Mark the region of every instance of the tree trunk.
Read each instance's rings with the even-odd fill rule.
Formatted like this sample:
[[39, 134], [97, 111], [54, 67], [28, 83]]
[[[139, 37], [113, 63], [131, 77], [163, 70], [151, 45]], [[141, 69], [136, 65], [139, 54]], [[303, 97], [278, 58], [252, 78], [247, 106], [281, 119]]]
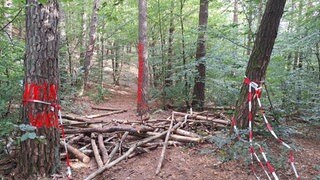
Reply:
[[57, 0], [50, 0], [45, 4], [38, 3], [38, 0], [27, 0], [26, 13], [26, 55], [24, 63], [25, 69], [23, 114], [23, 122], [37, 127], [36, 132], [38, 137], [42, 136], [45, 137], [45, 143], [34, 139], [29, 139], [22, 141], [19, 162], [20, 173], [27, 177], [36, 174], [46, 176], [57, 172], [60, 166], [59, 147], [60, 136], [59, 138], [57, 107], [52, 112], [51, 108], [56, 106], [31, 101], [38, 100], [54, 104], [58, 104], [57, 89], [59, 80], [58, 69], [58, 5]]
[[234, 4], [233, 15], [233, 24], [237, 25], [238, 23], [238, 0], [234, 0]]
[[252, 25], [253, 23], [253, 4], [251, 3], [254, 3], [250, 1], [248, 2], [249, 4], [247, 19], [248, 23], [247, 41], [247, 50], [246, 54], [249, 55], [250, 55], [252, 49], [253, 35]]
[[90, 27], [89, 38], [89, 43], [87, 47], [85, 56], [84, 65], [84, 88], [87, 89], [88, 87], [88, 80], [91, 67], [92, 66], [91, 61], [93, 55], [95, 44], [96, 39], [96, 35], [98, 19], [97, 13], [98, 9], [99, 0], [95, 0], [94, 2], [92, 14]]
[[205, 97], [205, 85], [206, 65], [206, 61], [205, 57], [206, 51], [206, 47], [205, 45], [206, 41], [205, 36], [207, 28], [208, 16], [208, 8], [209, 0], [200, 0], [199, 21], [199, 29], [197, 45], [196, 56], [196, 69], [198, 73], [195, 78], [195, 83], [193, 91], [193, 96], [192, 107], [193, 107], [198, 110], [202, 111], [203, 109]]
[[81, 6], [82, 4], [81, 12], [82, 10], [81, 14], [82, 34], [80, 41], [80, 46], [79, 44], [80, 52], [79, 56], [80, 58], [80, 66], [84, 66], [85, 52], [86, 43], [87, 39], [87, 15], [85, 7], [87, 5], [87, 1], [85, 0], [83, 0]]
[[[261, 23], [259, 27], [254, 45], [246, 70], [246, 75], [250, 80], [258, 82], [263, 81], [265, 78], [267, 67], [269, 63], [274, 43], [276, 38], [281, 17], [283, 13], [286, 0], [269, 0], [266, 5], [266, 8], [262, 18]], [[248, 124], [248, 105], [247, 101], [248, 89], [248, 84], [243, 83], [241, 88], [239, 100], [237, 102], [235, 116], [238, 124], [240, 128], [246, 128]], [[253, 103], [252, 108], [253, 120], [257, 110], [257, 104]]]
[[139, 41], [138, 48], [139, 68], [138, 77], [137, 108], [137, 114], [140, 116], [148, 112], [148, 101], [147, 97], [148, 91], [148, 63], [147, 56], [148, 58], [147, 43], [147, 1], [145, 0], [139, 0]]
[[100, 84], [102, 88], [103, 86], [103, 81], [104, 65], [104, 60], [105, 56], [104, 51], [105, 51], [104, 36], [105, 24], [106, 24], [103, 18], [102, 22], [103, 20], [102, 25], [102, 31], [103, 31], [100, 36], [101, 50], [100, 49], [101, 55], [101, 60], [99, 61], [100, 65]]
[[173, 51], [173, 37], [175, 28], [174, 27], [174, 10], [175, 4], [174, 6], [174, 1], [171, 2], [170, 17], [169, 27], [168, 44], [168, 58], [167, 62], [166, 71], [165, 86], [168, 87], [172, 86], [173, 84], [172, 77], [171, 77], [173, 73], [172, 72]]
[[188, 80], [187, 72], [186, 61], [185, 44], [184, 30], [183, 15], [183, 11], [185, 0], [180, 0], [180, 17], [179, 17], [181, 29], [181, 46], [182, 56], [184, 75], [183, 79], [184, 83], [184, 91], [186, 105], [189, 109], [190, 106], [189, 97], [190, 94], [189, 93], [190, 86]]
[[161, 56], [161, 70], [160, 77], [161, 81], [160, 85], [162, 86], [162, 106], [165, 110], [166, 106], [166, 98], [165, 87], [166, 69], [165, 63], [164, 50], [165, 41], [164, 38], [162, 18], [160, 2], [160, 0], [157, 0], [158, 15], [159, 27], [160, 42]]
[[[12, 23], [10, 23], [6, 26], [5, 31], [7, 35], [11, 42], [12, 36], [12, 29], [13, 31], [12, 27]], [[4, 7], [10, 9], [12, 8], [12, 0], [6, 0], [4, 4]], [[4, 16], [6, 19], [11, 19], [11, 13], [5, 13]]]

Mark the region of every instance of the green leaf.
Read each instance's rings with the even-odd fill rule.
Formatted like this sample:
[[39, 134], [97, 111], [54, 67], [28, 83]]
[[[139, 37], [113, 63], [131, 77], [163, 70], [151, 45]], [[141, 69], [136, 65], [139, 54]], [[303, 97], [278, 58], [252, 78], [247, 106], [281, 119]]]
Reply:
[[30, 133], [28, 133], [28, 138], [31, 139], [35, 139], [37, 137], [36, 133], [32, 132]]
[[24, 141], [28, 139], [29, 137], [28, 133], [26, 133], [21, 136], [21, 141]]

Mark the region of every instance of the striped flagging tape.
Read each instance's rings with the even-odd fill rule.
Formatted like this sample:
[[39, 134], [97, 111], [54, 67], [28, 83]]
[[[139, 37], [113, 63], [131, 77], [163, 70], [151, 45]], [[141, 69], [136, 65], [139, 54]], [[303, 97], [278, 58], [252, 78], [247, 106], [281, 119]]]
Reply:
[[[249, 149], [251, 161], [251, 167], [254, 174], [257, 179], [260, 179], [257, 175], [256, 171], [253, 165], [253, 159], [255, 158], [258, 162], [269, 179], [271, 179], [270, 175], [269, 174], [266, 169], [268, 169], [274, 178], [274, 179], [278, 180], [279, 179], [276, 173], [274, 168], [270, 162], [267, 158], [266, 154], [263, 149], [261, 145], [257, 143], [253, 143], [253, 137], [252, 122], [253, 118], [252, 107], [252, 100], [256, 99], [258, 103], [259, 108], [262, 109], [262, 105], [260, 99], [262, 91], [262, 87], [260, 86], [255, 82], [250, 80], [249, 78], [245, 77], [244, 82], [246, 84], [249, 86], [248, 95], [247, 100], [248, 98], [248, 107], [249, 111], [248, 118], [249, 124]], [[289, 150], [289, 162], [294, 172], [297, 179], [300, 180], [300, 177], [297, 171], [294, 163], [294, 159], [293, 150], [290, 146], [277, 136], [268, 120], [267, 119], [264, 111], [262, 110], [260, 111], [263, 117], [266, 126], [268, 130], [277, 141]], [[238, 129], [236, 125], [236, 121], [234, 117], [232, 119], [232, 125], [234, 129], [234, 131], [240, 141], [247, 142], [248, 142], [248, 141], [242, 138], [241, 137]], [[265, 162], [265, 165], [262, 163], [255, 151], [254, 146], [254, 145], [258, 147], [261, 154]]]

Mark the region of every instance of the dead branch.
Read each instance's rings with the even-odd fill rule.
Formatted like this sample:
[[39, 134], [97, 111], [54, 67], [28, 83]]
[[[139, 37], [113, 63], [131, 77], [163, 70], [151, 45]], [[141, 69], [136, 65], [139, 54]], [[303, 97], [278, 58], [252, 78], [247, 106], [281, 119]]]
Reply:
[[202, 137], [201, 136], [195, 133], [181, 129], [176, 129], [175, 132], [176, 133], [180, 135], [191, 137], [198, 138]]
[[68, 144], [73, 144], [74, 142], [78, 142], [80, 139], [84, 137], [84, 135], [82, 134], [79, 135], [74, 137], [69, 140], [68, 139]]
[[71, 120], [74, 120], [84, 122], [90, 122], [91, 120], [87, 118], [78, 116], [73, 114], [63, 114], [62, 117], [63, 118]]
[[92, 132], [91, 137], [91, 143], [92, 149], [94, 153], [94, 156], [99, 168], [101, 168], [103, 166], [103, 162], [100, 155], [99, 156], [99, 151], [96, 143], [94, 134]]
[[137, 133], [137, 134], [148, 131], [152, 131], [153, 129], [149, 127], [143, 126], [142, 126], [138, 128], [134, 128], [130, 126], [126, 127], [114, 126], [115, 127], [101, 128], [86, 128], [70, 129], [66, 129], [65, 132], [67, 134], [87, 133], [94, 133], [92, 132], [101, 133], [110, 133], [118, 131], [127, 131], [131, 133]]
[[106, 163], [108, 159], [108, 152], [104, 144], [103, 137], [102, 133], [101, 135], [100, 133], [98, 136], [98, 145], [101, 152], [102, 157], [103, 161], [103, 163]]
[[108, 123], [112, 123], [111, 122], [103, 121], [93, 121], [89, 122], [78, 122], [66, 124], [63, 125], [68, 127], [69, 126], [88, 126], [92, 124], [97, 124], [106, 123], [104, 124]]
[[205, 106], [204, 109], [211, 110], [235, 110], [235, 107], [233, 106]]
[[91, 118], [96, 118], [108, 116], [110, 115], [122, 113], [128, 111], [126, 110], [118, 110], [120, 111], [116, 111], [104, 113], [99, 114], [91, 115], [86, 116], [86, 118], [93, 119]]
[[[190, 118], [202, 120], [206, 120], [211, 121], [217, 123], [223, 124], [226, 125], [230, 124], [230, 122], [226, 120], [218, 119], [216, 119], [209, 117], [198, 115], [189, 115]], [[186, 113], [178, 112], [174, 112], [173, 111], [174, 115], [179, 116], [185, 116], [188, 114]]]
[[108, 164], [112, 159], [116, 152], [119, 150], [120, 146], [127, 136], [128, 136], [129, 132], [125, 132], [122, 136], [119, 142], [119, 143], [116, 144], [116, 145], [111, 152], [106, 164]]
[[[67, 150], [73, 154], [74, 154], [76, 158], [85, 163], [88, 163], [90, 161], [90, 157], [89, 157], [77, 149], [72, 146], [68, 144], [66, 144]], [[62, 142], [59, 143], [63, 146], [64, 146], [66, 145]]]
[[[92, 109], [99, 110], [114, 111], [121, 111], [122, 109], [113, 108], [107, 107], [93, 106], [91, 106]], [[123, 110], [126, 111], [128, 110]]]
[[156, 175], [158, 175], [162, 166], [163, 161], [165, 156], [165, 152], [167, 147], [169, 138], [172, 131], [173, 124], [174, 118], [172, 118], [171, 121], [168, 131], [166, 135], [165, 140], [161, 154], [158, 165], [156, 171]]
[[[131, 146], [129, 150], [124, 154], [115, 160], [108, 164], [106, 164], [101, 168], [100, 168], [91, 174], [87, 177], [86, 176], [85, 180], [90, 180], [92, 179], [103, 172], [107, 169], [108, 169], [121, 161], [126, 158], [138, 147], [149, 142], [161, 137], [165, 135], [168, 131], [168, 130], [153, 136], [149, 137], [142, 140]], [[181, 126], [183, 123], [184, 122], [179, 122], [174, 126], [173, 126], [172, 130], [174, 130]]]
[[[197, 138], [184, 136], [179, 135], [171, 134], [171, 139], [181, 142], [185, 143], [192, 142], [199, 143], [203, 141], [205, 139], [201, 138]], [[162, 133], [152, 132], [146, 132], [147, 135], [153, 136], [161, 134]]]

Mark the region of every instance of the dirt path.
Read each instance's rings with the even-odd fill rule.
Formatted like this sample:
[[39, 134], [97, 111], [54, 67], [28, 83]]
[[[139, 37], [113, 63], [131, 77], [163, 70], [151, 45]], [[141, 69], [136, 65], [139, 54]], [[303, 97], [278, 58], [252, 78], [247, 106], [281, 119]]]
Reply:
[[[100, 175], [97, 179], [124, 180], [130, 179], [133, 180], [158, 180], [162, 179], [183, 180], [203, 180], [246, 179], [255, 179], [249, 167], [244, 162], [237, 160], [233, 160], [225, 162], [221, 162], [221, 155], [226, 150], [220, 150], [213, 144], [202, 144], [186, 144], [185, 146], [171, 147], [167, 150], [165, 160], [160, 174], [156, 177], [155, 173], [162, 147], [158, 147], [156, 150], [123, 161]], [[297, 136], [290, 139], [291, 143], [294, 144], [296, 149], [295, 156], [296, 165], [302, 179], [320, 179], [320, 144], [319, 137], [311, 137]], [[139, 119], [135, 116], [136, 101], [134, 89], [127, 87], [117, 87], [111, 90], [113, 94], [112, 98], [101, 105], [104, 106], [129, 110], [125, 113], [117, 114], [106, 117], [110, 119], [135, 120]], [[278, 160], [284, 162], [284, 164], [274, 163], [276, 167], [276, 171], [281, 179], [295, 179], [294, 174], [285, 161], [287, 155], [279, 155], [279, 160], [277, 151], [283, 150], [275, 143], [270, 143], [270, 147], [277, 147], [273, 150], [272, 148], [269, 151], [275, 153], [273, 160]], [[74, 169], [75, 175], [75, 179], [81, 179], [85, 177], [96, 170], [97, 166], [93, 158], [87, 166]], [[261, 179], [267, 179], [262, 171], [258, 170], [259, 175], [261, 175]], [[274, 141], [272, 138], [270, 142]], [[269, 140], [263, 140], [269, 142]]]

